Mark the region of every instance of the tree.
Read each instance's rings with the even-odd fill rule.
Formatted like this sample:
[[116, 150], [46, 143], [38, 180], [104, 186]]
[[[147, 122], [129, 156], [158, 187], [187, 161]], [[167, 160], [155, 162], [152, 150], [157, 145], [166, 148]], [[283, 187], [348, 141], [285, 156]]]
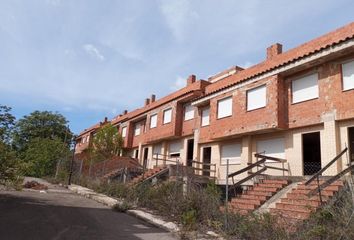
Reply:
[[123, 144], [123, 140], [122, 136], [118, 133], [118, 131], [116, 127], [108, 123], [98, 130], [98, 132], [94, 135], [93, 139], [93, 143], [90, 147], [90, 148], [89, 152], [93, 152], [94, 158], [97, 160], [106, 160], [111, 158], [111, 157], [119, 155], [122, 150]]
[[63, 144], [62, 140], [58, 138], [51, 139], [47, 138], [35, 138], [31, 139], [27, 146], [25, 151], [21, 155], [21, 159], [24, 163], [26, 167], [26, 175], [36, 177], [51, 176], [55, 174], [57, 164], [59, 160], [63, 159], [70, 154], [70, 150], [67, 146]]
[[11, 108], [6, 106], [0, 105], [0, 142], [8, 143], [10, 141], [11, 131], [14, 125], [15, 119], [15, 117], [10, 113], [11, 109]]
[[34, 111], [29, 115], [24, 117], [18, 121], [15, 125], [13, 140], [14, 147], [20, 152], [25, 151], [32, 140], [38, 138], [42, 139], [55, 140], [59, 140], [67, 146], [69, 146], [71, 142], [73, 134], [67, 126], [68, 122], [63, 115], [58, 113], [54, 113], [49, 111]]
[[0, 184], [5, 184], [11, 182], [13, 182], [19, 179], [21, 167], [15, 153], [9, 147], [9, 146], [4, 143], [0, 141]]

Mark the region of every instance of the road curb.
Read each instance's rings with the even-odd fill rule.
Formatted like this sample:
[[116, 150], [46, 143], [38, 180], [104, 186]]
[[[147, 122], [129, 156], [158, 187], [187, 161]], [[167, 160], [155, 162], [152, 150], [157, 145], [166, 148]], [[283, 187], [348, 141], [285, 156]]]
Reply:
[[[173, 233], [176, 233], [180, 231], [180, 229], [177, 224], [176, 224], [172, 222], [167, 222], [163, 220], [159, 217], [155, 215], [145, 212], [141, 210], [128, 210], [126, 213], [133, 216], [145, 221], [155, 226], [166, 230]], [[105, 195], [97, 193], [90, 189], [77, 185], [72, 184], [68, 186], [68, 189], [80, 195], [98, 202], [108, 206], [112, 208], [112, 207], [116, 205], [117, 204], [122, 206], [123, 202]]]

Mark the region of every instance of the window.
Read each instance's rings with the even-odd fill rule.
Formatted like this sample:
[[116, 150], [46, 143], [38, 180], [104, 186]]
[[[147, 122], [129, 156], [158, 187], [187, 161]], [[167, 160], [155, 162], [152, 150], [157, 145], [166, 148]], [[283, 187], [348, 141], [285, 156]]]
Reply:
[[155, 114], [151, 116], [150, 119], [150, 128], [154, 128], [157, 127], [157, 114]]
[[209, 125], [209, 121], [210, 117], [209, 118], [210, 111], [210, 107], [206, 107], [208, 108], [202, 109], [202, 111], [201, 126], [205, 126]]
[[228, 145], [223, 145], [221, 148], [221, 164], [227, 164], [227, 159], [229, 159], [229, 164], [241, 164], [241, 144], [226, 144]]
[[[257, 152], [264, 155], [278, 158], [285, 159], [285, 149], [284, 138], [278, 138], [274, 139], [258, 141], [257, 144]], [[268, 161], [271, 162], [273, 161]]]
[[88, 135], [86, 139], [87, 142], [89, 142], [90, 135]]
[[354, 61], [350, 61], [352, 62], [344, 63], [342, 66], [343, 86], [343, 90], [347, 90], [354, 89]]
[[156, 144], [158, 145], [154, 145], [153, 148], [153, 156], [156, 157], [158, 153], [159, 154], [162, 154], [162, 144]]
[[194, 118], [194, 108], [190, 103], [188, 106], [187, 104], [184, 108], [184, 120], [190, 120]]
[[219, 119], [224, 117], [231, 116], [232, 114], [232, 97], [228, 97], [218, 101], [218, 109], [217, 118]]
[[134, 135], [136, 136], [140, 135], [141, 130], [141, 126], [138, 122], [136, 125], [135, 123]]
[[170, 108], [171, 109], [164, 110], [163, 121], [164, 124], [170, 123], [172, 118], [172, 109]]
[[127, 127], [123, 127], [122, 130], [122, 136], [123, 138], [126, 137], [127, 129]]
[[82, 143], [85, 143], [86, 139], [86, 137], [83, 137], [82, 139]]
[[247, 91], [247, 109], [248, 111], [257, 109], [262, 108], [266, 106], [266, 85], [262, 85], [264, 86], [257, 87]]
[[292, 80], [292, 102], [295, 103], [317, 98], [319, 97], [318, 82], [318, 74], [316, 73], [301, 78], [296, 80]]
[[172, 157], [178, 157], [180, 156], [181, 146], [181, 142], [179, 141], [175, 141], [177, 142], [171, 142], [169, 145], [169, 156]]

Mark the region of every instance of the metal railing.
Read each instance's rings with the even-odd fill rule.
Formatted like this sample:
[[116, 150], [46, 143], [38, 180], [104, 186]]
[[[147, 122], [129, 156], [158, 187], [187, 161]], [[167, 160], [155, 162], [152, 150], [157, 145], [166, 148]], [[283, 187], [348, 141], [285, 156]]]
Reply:
[[153, 154], [153, 161], [155, 161], [155, 167], [159, 166], [159, 162], [160, 162], [164, 163], [161, 165], [166, 166], [168, 162], [168, 164], [172, 164], [179, 165], [180, 163], [180, 157], [172, 157], [168, 155], [160, 154], [157, 153]]
[[[199, 175], [200, 175], [199, 173], [201, 172], [203, 176], [212, 177], [210, 178], [216, 179], [216, 164], [210, 163], [206, 163], [199, 161], [193, 160], [192, 163], [192, 167], [194, 174]], [[214, 174], [213, 175], [213, 176], [210, 175]]]
[[351, 165], [347, 168], [336, 175], [330, 178], [323, 183], [321, 185], [320, 182], [319, 177], [323, 175], [321, 174], [325, 171], [342, 157], [348, 150], [347, 146], [346, 148], [339, 153], [336, 157], [327, 164], [315, 174], [307, 181], [306, 181], [304, 185], [306, 186], [313, 182], [315, 179], [317, 182], [317, 186], [316, 188], [312, 190], [307, 194], [309, 197], [314, 195], [316, 192], [318, 193], [321, 205], [323, 204], [321, 191], [347, 173], [351, 171], [354, 167], [354, 165]]
[[[284, 172], [289, 170], [284, 168], [284, 162], [288, 162], [284, 159], [268, 156], [262, 154], [256, 153], [255, 156], [258, 159], [260, 159], [244, 168], [233, 173], [227, 175], [227, 185], [230, 178], [232, 179], [232, 186], [228, 187], [228, 191], [229, 191], [233, 190], [235, 195], [236, 195], [236, 188], [241, 186], [244, 183], [262, 174], [268, 169], [271, 169], [280, 170]], [[274, 162], [281, 163], [283, 166], [282, 168], [271, 166], [266, 165], [266, 160], [270, 160]], [[234, 178], [244, 172], [248, 172], [250, 174], [237, 182], [236, 183]], [[256, 168], [256, 172], [252, 172], [251, 170], [253, 169]]]

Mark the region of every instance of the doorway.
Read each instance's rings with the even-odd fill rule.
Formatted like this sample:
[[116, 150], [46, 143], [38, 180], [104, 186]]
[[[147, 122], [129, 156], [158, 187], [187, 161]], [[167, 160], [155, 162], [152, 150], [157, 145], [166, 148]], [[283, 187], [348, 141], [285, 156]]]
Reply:
[[203, 176], [210, 176], [210, 171], [211, 155], [211, 147], [206, 147], [204, 148], [203, 149], [203, 163], [204, 163], [207, 165], [203, 165]]
[[146, 169], [147, 168], [148, 158], [148, 154], [149, 150], [148, 152], [149, 149], [148, 148], [144, 148], [143, 163], [143, 169]]
[[348, 127], [348, 132], [349, 148], [349, 154], [350, 162], [353, 163], [354, 161], [354, 127], [350, 127], [349, 129]]
[[302, 140], [303, 158], [303, 171], [304, 175], [313, 175], [318, 172], [321, 168], [321, 147], [320, 136], [320, 132], [314, 132], [312, 133], [303, 134], [302, 136]]
[[187, 165], [188, 167], [192, 167], [193, 164], [192, 164], [194, 152], [194, 139], [189, 139], [187, 142]]
[[136, 148], [135, 153], [134, 155], [137, 160], [139, 157], [139, 150], [137, 149]]

